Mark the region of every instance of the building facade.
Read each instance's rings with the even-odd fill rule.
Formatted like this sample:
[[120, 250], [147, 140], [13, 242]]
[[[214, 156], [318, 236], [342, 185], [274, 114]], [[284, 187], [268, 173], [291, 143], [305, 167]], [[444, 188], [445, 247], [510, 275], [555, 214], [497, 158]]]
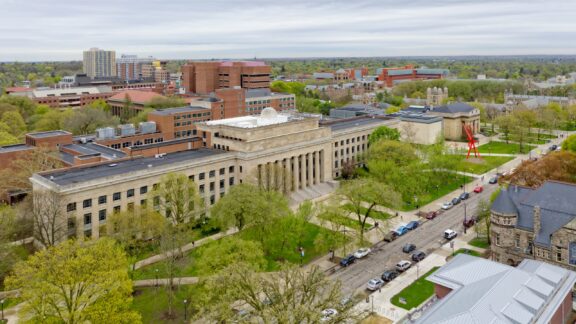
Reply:
[[226, 61], [222, 62], [190, 62], [182, 66], [181, 70], [182, 74], [182, 85], [186, 93], [209, 94], [218, 89], [224, 89], [240, 87], [246, 89], [264, 89], [270, 87], [270, 81], [271, 67], [263, 62], [255, 61], [243, 61], [239, 62]]
[[542, 261], [572, 270], [576, 269], [576, 199], [576, 185], [552, 181], [547, 181], [540, 187], [536, 189], [511, 185], [506, 189], [502, 189], [491, 208], [491, 248], [494, 260], [512, 265], [516, 265], [524, 259], [533, 259]]
[[248, 116], [209, 121], [197, 124], [197, 130], [206, 138], [207, 148], [183, 151], [152, 157], [137, 157], [101, 164], [36, 174], [31, 179], [35, 192], [51, 191], [58, 194], [63, 218], [70, 220], [69, 235], [98, 238], [101, 225], [105, 224], [107, 215], [137, 206], [152, 203], [148, 193], [164, 174], [180, 171], [194, 181], [207, 206], [215, 204], [233, 185], [244, 182], [258, 182], [272, 177], [267, 170], [282, 170], [289, 180], [282, 184], [287, 191], [295, 191], [327, 182], [339, 176], [342, 161], [353, 161], [368, 148], [368, 135], [378, 126], [398, 127], [398, 119], [361, 118], [341, 121], [327, 125], [319, 123], [318, 119], [279, 114], [271, 108], [262, 111], [261, 116]]
[[92, 48], [87, 51], [83, 51], [83, 70], [90, 78], [109, 77], [114, 77], [117, 75], [116, 70], [116, 62], [115, 51], [111, 51], [103, 50], [96, 48]]
[[401, 82], [410, 81], [427, 80], [442, 79], [448, 76], [449, 71], [445, 69], [416, 68], [412, 65], [407, 65], [403, 67], [389, 68], [383, 68], [377, 69], [378, 80], [385, 83], [386, 87], [392, 87]]
[[426, 113], [429, 115], [443, 117], [443, 131], [445, 139], [450, 140], [460, 140], [466, 138], [465, 126], [470, 127], [472, 134], [477, 134], [480, 130], [480, 110], [466, 103], [457, 102], [444, 105], [437, 107], [430, 107], [430, 110]]
[[[152, 62], [154, 61], [154, 57], [142, 58], [138, 58], [137, 55], [127, 55], [123, 54], [120, 58], [116, 59], [116, 68], [117, 76], [124, 81], [140, 80], [145, 79], [144, 70], [146, 70], [145, 66], [152, 66]], [[153, 75], [152, 78], [148, 75], [149, 79], [153, 79]]]
[[448, 89], [447, 87], [441, 88], [433, 87], [435, 88], [427, 88], [427, 92], [426, 103], [427, 106], [440, 106], [444, 104], [448, 99], [449, 97], [448, 93]]

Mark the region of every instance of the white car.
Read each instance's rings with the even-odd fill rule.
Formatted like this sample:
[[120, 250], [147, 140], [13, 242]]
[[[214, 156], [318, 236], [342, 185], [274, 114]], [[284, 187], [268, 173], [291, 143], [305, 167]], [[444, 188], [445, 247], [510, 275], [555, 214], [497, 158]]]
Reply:
[[443, 203], [441, 208], [444, 210], [447, 210], [453, 207], [453, 203], [448, 201], [449, 202], [445, 202]]
[[406, 260], [401, 260], [403, 261], [398, 262], [396, 266], [396, 270], [400, 272], [403, 272], [409, 269], [410, 268], [412, 263], [411, 262]]
[[450, 240], [456, 237], [458, 233], [450, 229], [448, 229], [444, 231], [444, 235], [443, 235], [445, 239]]
[[354, 255], [357, 259], [360, 259], [368, 255], [371, 251], [371, 249], [369, 248], [361, 248], [355, 252]]
[[373, 291], [380, 289], [384, 284], [384, 281], [379, 278], [373, 278], [375, 279], [371, 279], [367, 284], [367, 289]]
[[320, 320], [323, 321], [328, 321], [332, 318], [336, 316], [338, 313], [336, 309], [326, 309], [321, 312], [321, 314], [322, 316]]

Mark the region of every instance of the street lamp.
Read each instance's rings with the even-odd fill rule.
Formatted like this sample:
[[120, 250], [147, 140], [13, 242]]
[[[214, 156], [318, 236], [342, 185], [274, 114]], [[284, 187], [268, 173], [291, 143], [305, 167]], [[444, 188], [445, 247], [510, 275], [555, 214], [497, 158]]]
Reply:
[[1, 300], [0, 301], [1, 309], [1, 313], [2, 317], [1, 315], [2, 322], [4, 322], [4, 313], [3, 309], [4, 305], [3, 307], [5, 300], [3, 299]]
[[155, 282], [156, 280], [155, 285], [157, 288], [158, 286], [158, 271], [159, 271], [156, 267], [155, 272]]
[[467, 205], [465, 201], [464, 204], [464, 230], [464, 234], [466, 234], [467, 228]]
[[184, 320], [187, 320], [187, 306], [188, 300], [186, 299], [183, 301], [184, 305]]

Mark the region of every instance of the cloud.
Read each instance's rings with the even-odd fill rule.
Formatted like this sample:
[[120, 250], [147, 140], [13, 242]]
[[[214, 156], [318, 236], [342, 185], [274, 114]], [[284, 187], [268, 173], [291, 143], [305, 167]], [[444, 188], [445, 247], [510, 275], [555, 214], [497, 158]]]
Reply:
[[506, 54], [576, 54], [576, 20], [572, 16], [576, 9], [576, 0], [483, 0], [394, 0], [319, 0], [311, 1], [297, 0], [286, 2], [255, 0], [166, 1], [154, 0], [100, 0], [96, 2], [84, 0], [30, 0], [26, 1], [0, 0], [4, 15], [0, 23], [0, 61], [55, 60], [81, 60], [82, 50], [94, 47], [116, 50], [117, 54], [126, 53], [163, 58], [262, 57], [358, 56]]

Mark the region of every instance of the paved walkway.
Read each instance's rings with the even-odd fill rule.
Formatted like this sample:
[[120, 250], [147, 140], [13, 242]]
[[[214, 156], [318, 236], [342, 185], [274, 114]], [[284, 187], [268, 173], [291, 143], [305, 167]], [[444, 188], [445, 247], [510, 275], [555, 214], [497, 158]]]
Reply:
[[[137, 280], [133, 282], [133, 287], [137, 288], [138, 287], [147, 287], [162, 286], [166, 286], [170, 283], [168, 278], [160, 278], [158, 279], [153, 279]], [[177, 277], [173, 279], [174, 285], [178, 286], [181, 285], [186, 285], [195, 284], [199, 282], [199, 277]]]

